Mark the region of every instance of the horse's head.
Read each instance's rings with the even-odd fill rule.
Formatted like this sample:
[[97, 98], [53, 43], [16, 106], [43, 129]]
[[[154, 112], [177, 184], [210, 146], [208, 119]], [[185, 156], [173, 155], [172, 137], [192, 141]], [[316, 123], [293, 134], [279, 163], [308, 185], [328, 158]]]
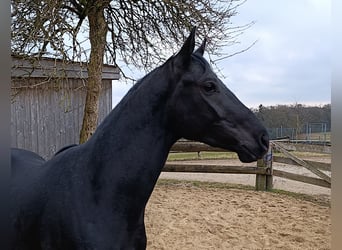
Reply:
[[212, 146], [219, 147], [236, 152], [242, 162], [252, 162], [262, 157], [267, 150], [269, 142], [268, 134], [265, 128], [251, 111], [245, 106], [239, 100], [222, 82], [212, 70], [209, 64], [203, 57], [205, 46], [205, 41], [194, 53], [195, 39], [195, 29], [193, 29], [190, 35], [185, 42], [179, 53], [172, 57], [168, 62], [171, 69], [173, 78], [172, 82], [173, 90], [168, 103], [168, 115], [171, 128], [177, 136], [206, 143]]

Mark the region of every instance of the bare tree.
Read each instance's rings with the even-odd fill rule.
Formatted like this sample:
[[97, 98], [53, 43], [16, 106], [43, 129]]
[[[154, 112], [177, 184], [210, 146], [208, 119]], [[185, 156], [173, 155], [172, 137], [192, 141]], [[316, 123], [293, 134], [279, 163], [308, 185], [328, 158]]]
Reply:
[[158, 0], [135, 1], [131, 0], [62, 0], [58, 1], [50, 0], [34, 0], [30, 1], [18, 0], [12, 0], [12, 53], [22, 55], [39, 57], [47, 56], [75, 61], [87, 61], [89, 78], [87, 84], [87, 91], [83, 123], [80, 135], [80, 143], [84, 142], [91, 136], [97, 125], [99, 96], [103, 62], [115, 65], [125, 64], [132, 65], [139, 68], [150, 69], [171, 54], [180, 44], [193, 26], [198, 26], [199, 36], [208, 40], [208, 51], [213, 55], [220, 55], [219, 47], [232, 45], [237, 42], [237, 37], [251, 25], [233, 27], [230, 18], [237, 14], [237, 8], [245, 1], [237, 0], [196, 0], [192, 1]]

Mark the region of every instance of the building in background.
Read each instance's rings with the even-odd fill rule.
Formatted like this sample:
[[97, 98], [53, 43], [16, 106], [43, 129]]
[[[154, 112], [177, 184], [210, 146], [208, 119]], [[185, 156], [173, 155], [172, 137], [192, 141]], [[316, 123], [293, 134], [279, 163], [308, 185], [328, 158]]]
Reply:
[[[60, 148], [67, 145], [79, 142], [79, 134], [83, 118], [84, 107], [86, 92], [86, 84], [88, 77], [86, 63], [66, 62], [60, 60], [47, 58], [36, 60], [32, 58], [28, 59], [12, 56], [11, 89], [11, 146], [30, 150], [37, 153], [46, 159], [50, 157]], [[120, 76], [118, 68], [110, 65], [104, 65], [103, 70], [99, 109], [99, 123], [103, 120], [112, 109], [112, 80], [118, 80]]]

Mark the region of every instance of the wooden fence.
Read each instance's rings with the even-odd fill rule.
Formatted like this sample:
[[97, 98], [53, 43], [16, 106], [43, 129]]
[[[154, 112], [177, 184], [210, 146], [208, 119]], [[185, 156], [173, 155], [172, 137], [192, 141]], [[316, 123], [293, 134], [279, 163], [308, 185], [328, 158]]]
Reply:
[[[331, 188], [331, 177], [321, 171], [331, 171], [331, 164], [313, 161], [303, 160], [295, 156], [291, 151], [311, 152], [331, 154], [331, 149], [329, 146], [297, 144], [280, 142], [278, 141], [271, 141], [269, 150], [263, 159], [258, 160], [255, 167], [251, 166], [234, 166], [206, 164], [199, 163], [197, 164], [190, 164], [165, 162], [166, 163], [163, 169], [164, 172], [184, 172], [207, 173], [246, 174], [256, 174], [256, 190], [271, 190], [273, 187], [273, 176], [284, 178], [324, 187]], [[179, 141], [172, 147], [171, 152], [208, 152], [213, 151], [218, 152], [222, 152], [223, 150], [219, 148], [215, 148], [199, 142]], [[273, 162], [277, 162], [304, 167], [316, 175], [318, 177], [311, 177], [292, 173], [275, 169], [272, 166]], [[281, 152], [285, 156], [276, 156], [272, 153], [275, 151]]]

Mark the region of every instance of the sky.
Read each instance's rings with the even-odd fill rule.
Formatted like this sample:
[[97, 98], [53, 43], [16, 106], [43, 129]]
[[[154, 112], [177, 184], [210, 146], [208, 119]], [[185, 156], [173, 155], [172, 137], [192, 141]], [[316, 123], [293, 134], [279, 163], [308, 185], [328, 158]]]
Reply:
[[[236, 96], [249, 108], [256, 108], [261, 104], [265, 106], [284, 104], [322, 105], [331, 103], [331, 65], [330, 61], [331, 47], [331, 0], [249, 0], [237, 9], [238, 14], [231, 19], [233, 26], [243, 25], [255, 21], [254, 25], [248, 29], [238, 38], [239, 44], [222, 48], [226, 54], [233, 54], [249, 47], [253, 42], [258, 41], [250, 49], [240, 54], [218, 61], [218, 66], [222, 72], [218, 76]], [[113, 107], [117, 104], [132, 85], [121, 81], [114, 81], [113, 86]], [[139, 78], [143, 76], [143, 72], [137, 72]]]

